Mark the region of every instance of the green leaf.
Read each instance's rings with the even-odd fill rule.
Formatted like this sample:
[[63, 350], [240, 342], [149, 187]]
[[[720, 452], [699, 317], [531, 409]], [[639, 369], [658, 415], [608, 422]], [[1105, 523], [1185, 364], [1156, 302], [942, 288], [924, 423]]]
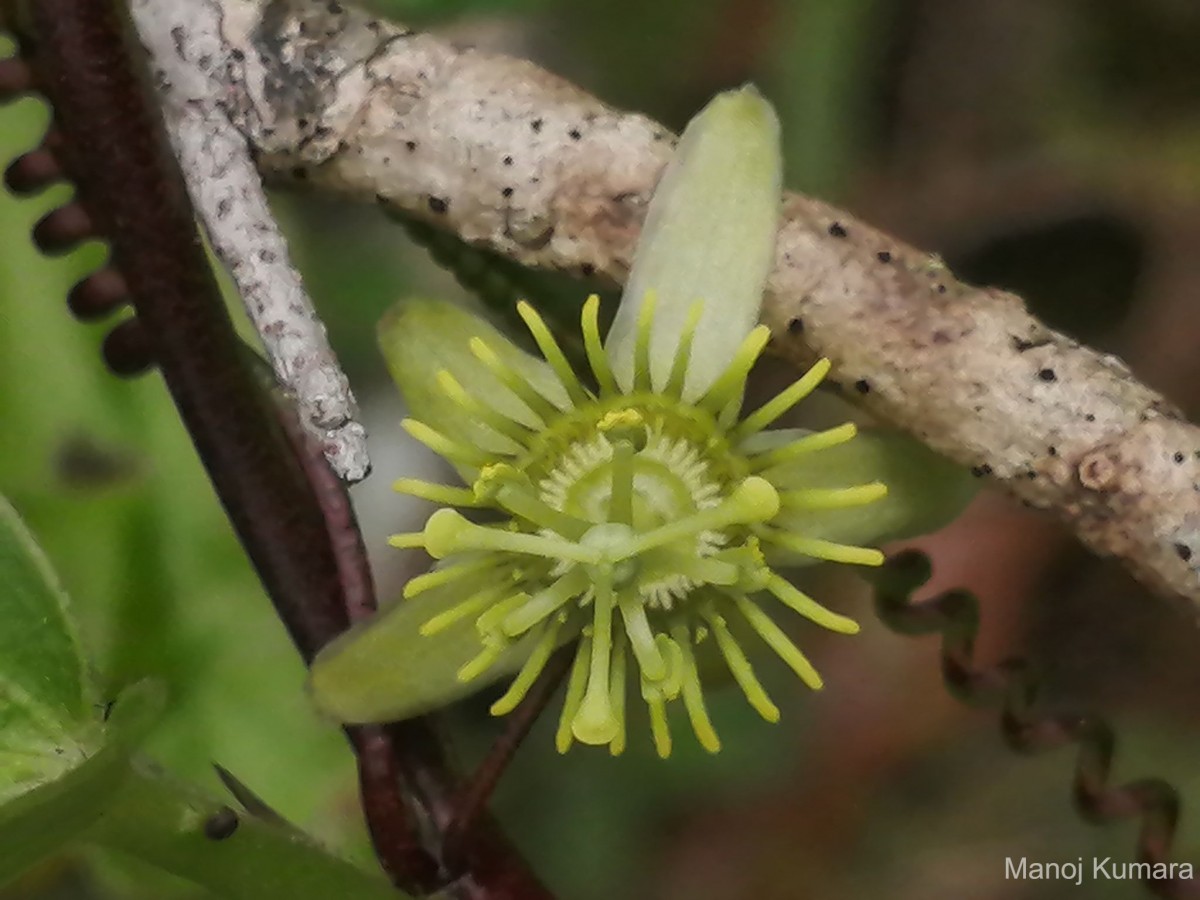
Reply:
[[[110, 806], [128, 777], [130, 754], [142, 740], [161, 712], [165, 696], [160, 687], [151, 682], [142, 682], [126, 691], [115, 706], [103, 731], [97, 722], [85, 724], [87, 744], [104, 744], [55, 780], [49, 780], [0, 806], [0, 885], [8, 882], [42, 858], [76, 837], [98, 819]], [[82, 752], [85, 744], [74, 745]]]
[[9, 503], [0, 497], [0, 640], [0, 801], [17, 796], [81, 763], [86, 753], [95, 695], [87, 678], [81, 646], [69, 616], [67, 598], [43, 554]]
[[0, 886], [67, 843], [81, 837], [140, 857], [231, 898], [282, 896], [299, 898], [338, 896], [381, 898], [397, 896], [386, 881], [331, 856], [299, 834], [257, 822], [243, 822], [235, 839], [217, 844], [205, 834], [204, 822], [224, 804], [133, 764], [131, 757], [162, 713], [166, 691], [146, 680], [126, 690], [103, 723], [67, 606], [67, 600], [46, 559], [9, 504], [0, 499], [0, 615], [6, 626], [0, 633], [0, 786], [5, 800], [0, 807]]
[[130, 751], [143, 738], [163, 706], [162, 692], [145, 682], [125, 693], [106, 726], [102, 722], [80, 643], [69, 613], [67, 598], [47, 560], [9, 503], [0, 497], [0, 620], [4, 627], [0, 629], [0, 884], [10, 879], [75, 836], [104, 810], [125, 776]]

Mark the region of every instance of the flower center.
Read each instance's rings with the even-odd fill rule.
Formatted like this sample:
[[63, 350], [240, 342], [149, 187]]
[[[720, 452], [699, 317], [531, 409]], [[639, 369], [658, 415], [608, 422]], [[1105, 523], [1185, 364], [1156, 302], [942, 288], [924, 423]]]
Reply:
[[[647, 532], [716, 507], [732, 491], [736, 460], [725, 449], [714, 422], [706, 423], [693, 415], [683, 420], [664, 409], [648, 412], [625, 403], [620, 409], [590, 409], [590, 437], [564, 442], [564, 450], [529, 463], [541, 475], [536, 480], [538, 498], [551, 509], [594, 526], [580, 542], [615, 540], [611, 535], [622, 534], [626, 544], [634, 534]], [[701, 582], [680, 571], [677, 560], [708, 559], [728, 544], [731, 536], [719, 530], [703, 528], [674, 540], [669, 551], [625, 560], [614, 574], [614, 589], [634, 592], [649, 608], [668, 610]], [[560, 563], [555, 574], [562, 574], [566, 567]], [[575, 421], [564, 430], [575, 431]], [[707, 440], [697, 440], [707, 430]]]

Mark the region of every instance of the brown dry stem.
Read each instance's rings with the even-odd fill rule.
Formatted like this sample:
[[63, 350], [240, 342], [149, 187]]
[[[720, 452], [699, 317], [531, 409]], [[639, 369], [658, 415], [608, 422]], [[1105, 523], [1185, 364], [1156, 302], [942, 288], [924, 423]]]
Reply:
[[[1113, 357], [1101, 355], [1049, 329], [1028, 313], [1018, 296], [959, 283], [939, 261], [811, 198], [789, 194], [763, 319], [774, 330], [776, 351], [800, 366], [823, 354], [833, 361], [833, 377], [868, 410], [1063, 521], [1096, 552], [1117, 556], [1154, 589], [1200, 603], [1200, 431]], [[528, 61], [464, 49], [334, 3], [299, 0], [190, 0], [219, 10], [221, 56], [210, 60], [227, 81], [223, 107], [250, 144], [263, 174], [403, 210], [529, 266], [605, 276], [620, 284], [626, 276], [646, 204], [672, 148], [672, 135], [645, 117], [618, 111]], [[181, 0], [154, 0], [146, 6], [176, 5]]]

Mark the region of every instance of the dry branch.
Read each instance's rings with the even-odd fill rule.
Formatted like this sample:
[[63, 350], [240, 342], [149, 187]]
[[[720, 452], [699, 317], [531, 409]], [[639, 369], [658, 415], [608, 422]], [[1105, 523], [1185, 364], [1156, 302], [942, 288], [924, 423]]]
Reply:
[[[220, 107], [248, 142], [264, 175], [395, 207], [529, 266], [625, 279], [646, 202], [671, 151], [672, 135], [647, 118], [617, 111], [529, 62], [456, 47], [430, 34], [417, 34], [333, 2], [305, 0], [140, 0], [139, 9], [164, 8], [208, 9], [221, 17], [217, 41], [185, 25], [173, 38], [184, 48], [208, 40], [211, 69], [221, 78]], [[1014, 295], [963, 285], [936, 259], [821, 203], [790, 193], [764, 313], [778, 352], [800, 364], [822, 354], [834, 361], [834, 376], [864, 407], [1038, 507], [1054, 512], [1098, 553], [1115, 555], [1158, 591], [1200, 603], [1200, 432], [1159, 395], [1139, 383], [1123, 365], [1044, 327]]]
[[227, 113], [232, 50], [220, 39], [220, 8], [214, 5], [134, 0], [132, 5], [163, 106], [164, 116], [194, 206], [203, 220], [213, 248], [229, 272], [280, 383], [294, 396], [302, 423], [318, 439], [337, 475], [352, 483], [366, 477], [370, 466], [355, 399], [326, 337], [324, 327], [289, 256], [287, 244], [272, 215], [248, 143]]

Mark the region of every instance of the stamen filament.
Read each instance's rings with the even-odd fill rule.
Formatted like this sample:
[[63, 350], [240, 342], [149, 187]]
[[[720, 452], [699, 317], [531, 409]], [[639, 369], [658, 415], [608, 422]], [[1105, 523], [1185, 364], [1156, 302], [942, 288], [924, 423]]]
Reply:
[[625, 440], [617, 440], [613, 446], [613, 453], [610, 465], [612, 474], [608, 515], [608, 522], [633, 525], [634, 448], [632, 444]]
[[751, 578], [764, 569], [765, 560], [760, 546], [760, 542], [756, 536], [751, 535], [741, 545], [724, 549], [714, 554], [712, 558], [737, 566], [742, 573], [743, 578]]
[[467, 683], [478, 677], [495, 663], [506, 649], [506, 645], [499, 643], [487, 643], [479, 654], [460, 668], [457, 673], [457, 677], [460, 682]]
[[634, 374], [633, 387], [635, 391], [652, 391], [652, 375], [650, 365], [650, 348], [654, 310], [656, 303], [656, 293], [651, 289], [644, 296], [642, 305], [638, 312], [634, 352]]
[[828, 359], [821, 358], [803, 376], [786, 389], [745, 418], [730, 434], [731, 443], [737, 444], [746, 438], [765, 429], [814, 391], [830, 370], [831, 364]]
[[391, 547], [399, 549], [412, 549], [423, 548], [425, 543], [425, 537], [423, 532], [418, 532], [414, 533], [401, 533], [392, 535], [388, 537], [387, 542]]
[[690, 308], [677, 346], [668, 381], [663, 393], [676, 398], [682, 398], [695, 335], [704, 311], [704, 301], [696, 301]]
[[490, 636], [496, 640], [505, 641], [509, 637], [502, 631], [502, 623], [505, 618], [514, 611], [521, 608], [529, 601], [530, 597], [528, 593], [521, 591], [493, 604], [476, 619], [476, 627], [482, 637]]
[[672, 571], [689, 579], [696, 584], [712, 584], [728, 586], [737, 583], [742, 574], [740, 568], [733, 563], [714, 557], [700, 557], [679, 552], [660, 551], [653, 558], [656, 562], [661, 561], [669, 565]]
[[766, 643], [778, 654], [807, 686], [814, 690], [823, 688], [823, 681], [807, 658], [765, 612], [744, 596], [730, 595], [737, 609]]
[[515, 638], [557, 611], [587, 588], [587, 575], [582, 569], [574, 569], [556, 580], [553, 584], [530, 597], [524, 605], [510, 613], [501, 623], [501, 628], [505, 635], [511, 638]]
[[672, 743], [665, 706], [665, 701], [659, 696], [652, 694], [643, 696], [648, 707], [653, 739], [657, 755], [664, 760], [671, 755]]
[[453, 553], [469, 550], [503, 551], [540, 556], [556, 561], [561, 560], [594, 564], [600, 562], [600, 551], [564, 539], [476, 525], [452, 509], [444, 508], [435, 512], [427, 522], [424, 531], [424, 546], [431, 556], [438, 560]]
[[493, 457], [481, 450], [460, 443], [449, 438], [418, 420], [407, 418], [401, 421], [401, 425], [408, 434], [438, 455], [461, 465], [478, 468], [494, 461]]
[[730, 403], [739, 403], [744, 392], [745, 383], [751, 369], [770, 338], [770, 329], [760, 324], [750, 332], [736, 352], [730, 364], [712, 384], [697, 404], [715, 415], [725, 412]]
[[779, 507], [777, 491], [766, 480], [752, 476], [743, 480], [728, 497], [717, 506], [701, 510], [674, 522], [668, 523], [630, 539], [615, 558], [627, 558], [706, 530], [715, 530], [738, 524], [744, 524], [769, 520], [777, 514]]
[[584, 634], [579, 642], [569, 678], [555, 741], [556, 748], [560, 754], [566, 753], [574, 741], [572, 723], [582, 701], [586, 685], [588, 670], [587, 662], [590, 656], [590, 638]]
[[695, 733], [702, 747], [710, 753], [717, 753], [720, 749], [720, 742], [707, 711], [694, 655], [692, 651], [692, 638], [685, 625], [676, 625], [672, 630], [675, 641], [682, 653], [683, 666], [682, 691], [683, 702]]
[[599, 330], [598, 318], [600, 305], [599, 295], [591, 294], [583, 305], [582, 316], [582, 330], [586, 355], [597, 382], [601, 397], [608, 397], [620, 392], [612, 371], [608, 357], [604, 350]]
[[627, 665], [625, 632], [619, 629], [615, 634], [610, 687], [610, 703], [617, 726], [617, 733], [609, 745], [610, 756], [620, 756], [626, 745], [626, 677]]
[[850, 440], [857, 434], [857, 426], [853, 423], [846, 423], [837, 427], [807, 435], [778, 448], [752, 456], [750, 462], [752, 471], [758, 472], [790, 462], [799, 456], [832, 447]]
[[572, 733], [581, 742], [592, 745], [610, 744], [618, 734], [618, 723], [611, 706], [610, 668], [612, 648], [612, 620], [614, 599], [612, 568], [600, 567], [594, 574], [593, 624], [590, 662], [587, 688], [579, 710], [572, 722]]
[[418, 479], [402, 478], [393, 482], [392, 489], [396, 492], [436, 503], [471, 508], [483, 506], [470, 489], [434, 483]]
[[524, 518], [540, 527], [554, 532], [572, 541], [578, 541], [592, 525], [552, 507], [530, 489], [510, 481], [496, 490], [495, 499], [500, 506], [517, 517]]
[[558, 635], [562, 623], [556, 618], [546, 624], [528, 657], [514, 680], [507, 690], [489, 709], [490, 714], [494, 716], [505, 715], [513, 710], [525, 697], [544, 669], [557, 644]]
[[780, 711], [772, 701], [755, 674], [752, 667], [737, 641], [729, 630], [724, 618], [710, 609], [703, 613], [711, 628], [720, 651], [731, 673], [743, 692], [748, 702], [765, 721], [774, 723], [780, 720]]
[[724, 431], [730, 430], [736, 422], [741, 411], [742, 397], [738, 396], [731, 400], [716, 416], [719, 427]]
[[857, 634], [860, 629], [858, 623], [852, 619], [835, 613], [823, 606], [779, 575], [774, 575], [766, 582], [766, 589], [788, 607], [816, 624], [835, 632], [845, 634]]
[[579, 380], [556, 340], [537, 311], [527, 301], [520, 301], [517, 306], [518, 313], [524, 321], [546, 361], [554, 371], [574, 406], [578, 407], [588, 402], [589, 396]]
[[495, 559], [485, 556], [438, 568], [410, 579], [404, 586], [403, 595], [406, 599], [410, 599], [428, 590], [451, 582], [458, 579], [499, 567]]
[[419, 633], [423, 636], [430, 636], [438, 633], [456, 622], [488, 609], [505, 591], [504, 587], [483, 588], [471, 596], [425, 621], [419, 628]]
[[843, 544], [820, 539], [806, 537], [775, 529], [763, 531], [763, 538], [796, 553], [818, 559], [835, 562], [869, 566], [880, 566], [884, 561], [884, 555], [880, 550]]
[[660, 632], [655, 639], [661, 653], [666, 661], [667, 674], [662, 682], [652, 685], [657, 689], [664, 700], [673, 700], [679, 695], [684, 677], [684, 670], [683, 651], [679, 644], [668, 635]]
[[440, 370], [435, 377], [437, 385], [450, 401], [491, 429], [525, 447], [529, 441], [534, 432], [523, 424], [502, 414], [494, 409], [485, 406], [469, 394], [466, 390], [448, 370]]
[[643, 680], [658, 683], [667, 677], [667, 663], [660, 651], [649, 623], [644, 606], [638, 596], [631, 594], [622, 596], [618, 599], [618, 606], [625, 624], [625, 632], [629, 638], [630, 644], [642, 675]]
[[848, 488], [828, 489], [811, 488], [780, 492], [781, 503], [784, 507], [794, 510], [821, 510], [843, 508], [865, 505], [882, 498], [887, 495], [887, 486], [880, 481]]
[[517, 370], [508, 365], [502, 358], [498, 356], [482, 338], [474, 337], [469, 340], [469, 347], [473, 355], [481, 362], [522, 402], [530, 409], [531, 413], [542, 421], [543, 425], [561, 414], [560, 410], [546, 398]]

